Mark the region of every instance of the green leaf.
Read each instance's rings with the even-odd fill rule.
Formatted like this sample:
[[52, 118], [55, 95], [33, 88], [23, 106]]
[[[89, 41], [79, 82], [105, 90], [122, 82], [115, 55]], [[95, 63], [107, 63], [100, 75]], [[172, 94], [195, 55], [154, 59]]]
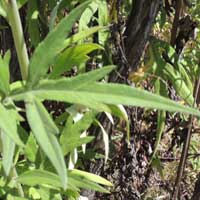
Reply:
[[37, 191], [40, 195], [42, 200], [50, 199], [51, 194], [51, 190], [48, 188], [41, 186], [37, 189]]
[[89, 56], [87, 56], [87, 54], [95, 50], [100, 49], [104, 49], [99, 45], [91, 43], [85, 43], [87, 44], [82, 44], [71, 47], [67, 49], [58, 56], [55, 62], [55, 67], [54, 65], [53, 70], [49, 77], [50, 78], [56, 78], [63, 73], [67, 71], [71, 70], [72, 67], [76, 65], [76, 66], [80, 66], [79, 65], [86, 62], [89, 58]]
[[29, 137], [26, 144], [24, 152], [26, 157], [30, 160], [30, 161], [35, 162], [36, 158], [36, 155], [38, 150], [38, 146], [34, 137], [32, 133], [29, 135]]
[[[71, 78], [71, 84], [73, 84], [70, 86], [74, 88], [81, 87], [84, 85], [89, 84], [93, 82], [103, 78], [115, 68], [115, 66], [111, 65], [112, 66], [107, 66], [100, 69], [94, 70], [87, 73], [82, 74], [79, 76], [78, 76]], [[68, 80], [65, 78], [58, 79], [61, 81], [64, 80]], [[70, 79], [68, 79], [69, 80], [70, 82]]]
[[185, 68], [182, 64], [179, 64], [178, 67], [179, 70], [181, 75], [183, 78], [189, 90], [192, 91], [194, 90], [193, 84], [190, 77], [189, 76], [189, 75]]
[[29, 197], [31, 197], [31, 199], [41, 199], [40, 195], [37, 190], [36, 188], [32, 187], [30, 187], [29, 190], [28, 194], [29, 192]]
[[[65, 78], [59, 79], [59, 82], [64, 84], [63, 86], [66, 88], [65, 85], [66, 84], [65, 81], [69, 81], [69, 85], [70, 83], [71, 87], [78, 88], [85, 85], [86, 84], [90, 84], [97, 80], [101, 79], [102, 78], [116, 67], [114, 66], [109, 66], [96, 70], [92, 71], [88, 73], [85, 73], [80, 76], [75, 77], [68, 79]], [[101, 108], [101, 110], [105, 110], [109, 111], [108, 105], [107, 107], [106, 105], [99, 103], [90, 101], [90, 99], [88, 99], [88, 105], [93, 105], [94, 108]], [[21, 100], [25, 97], [20, 96], [22, 95], [17, 96], [19, 95], [15, 96], [15, 100]], [[20, 90], [18, 90], [14, 92], [20, 92]], [[53, 81], [52, 84], [54, 84]], [[49, 87], [49, 86], [50, 85], [46, 86]], [[65, 80], [64, 82], [62, 81]], [[44, 83], [46, 82], [45, 80]], [[49, 83], [49, 80], [48, 81]]]
[[164, 180], [163, 165], [160, 159], [156, 156], [153, 158], [151, 165], [152, 163], [152, 167], [153, 167], [157, 169], [162, 179]]
[[15, 143], [21, 146], [25, 146], [24, 145], [21, 140], [18, 134], [17, 129], [17, 121], [16, 117], [13, 113], [12, 114], [10, 109], [6, 109], [0, 102], [0, 129], [2, 129], [3, 133], [10, 137]]
[[166, 21], [167, 16], [166, 9], [162, 7], [161, 10], [160, 18], [159, 22], [161, 30], [164, 26]]
[[69, 178], [69, 182], [76, 187], [81, 188], [88, 189], [100, 192], [106, 193], [110, 193], [109, 191], [97, 184], [93, 181], [91, 181], [82, 176], [77, 175], [69, 173], [71, 172], [69, 171], [68, 170]]
[[95, 118], [95, 113], [92, 111], [88, 112], [76, 123], [73, 122], [73, 118], [70, 116], [69, 116], [61, 135], [60, 140], [60, 141], [64, 155], [65, 155], [71, 151], [75, 148], [87, 143], [91, 142], [94, 138], [95, 137], [86, 137], [80, 138], [81, 134], [90, 127], [90, 126]]
[[15, 148], [15, 143], [11, 140], [9, 136], [3, 133], [1, 133], [2, 144], [3, 148], [2, 156], [3, 160], [2, 159], [4, 171], [7, 177], [8, 175], [9, 177], [9, 174], [13, 164], [13, 159]]
[[[57, 175], [51, 172], [46, 171], [42, 170], [29, 170], [20, 175], [19, 176], [17, 179], [18, 182], [22, 184], [30, 186], [43, 185], [47, 185], [52, 186], [55, 188], [60, 188], [61, 186], [59, 178]], [[105, 189], [91, 180], [91, 176], [87, 175], [85, 174], [78, 171], [79, 172], [75, 171], [73, 174], [73, 169], [72, 171], [68, 171], [68, 187], [74, 187], [90, 189], [102, 192], [110, 193]], [[98, 177], [99, 178], [95, 181], [100, 182], [105, 184], [103, 185], [112, 185], [107, 181], [105, 181], [105, 179]], [[97, 178], [95, 175], [93, 176], [96, 178]]]
[[112, 115], [116, 115], [115, 116], [120, 118], [121, 119], [125, 120], [126, 122], [126, 126], [127, 136], [128, 142], [130, 139], [130, 124], [129, 120], [128, 115], [124, 107], [125, 106], [119, 105], [109, 105], [109, 107], [111, 110]]
[[7, 15], [5, 9], [3, 5], [3, 3], [4, 2], [0, 1], [0, 15], [4, 17], [5, 19]]
[[88, 26], [87, 26], [91, 19], [94, 15], [94, 14], [97, 10], [98, 6], [98, 3], [95, 1], [93, 1], [89, 6], [89, 7], [85, 9], [85, 10], [81, 16], [80, 20], [79, 21], [79, 31], [83, 30], [88, 28]]
[[112, 183], [101, 177], [97, 175], [90, 173], [80, 170], [75, 169], [68, 172], [70, 173], [68, 174], [73, 175], [73, 174], [75, 175], [83, 177], [89, 180], [97, 183], [100, 184], [107, 186], [108, 186], [112, 187], [113, 185]]
[[168, 65], [165, 66], [164, 71], [165, 74], [169, 80], [170, 80], [178, 95], [185, 100], [188, 104], [188, 105], [192, 106], [194, 101], [193, 95], [193, 91], [190, 90], [186, 84], [183, 78], [179, 72], [178, 70], [174, 69], [174, 67], [168, 64]]
[[105, 148], [105, 164], [107, 162], [109, 155], [109, 139], [108, 134], [105, 130], [104, 128], [99, 121], [95, 120], [97, 121], [95, 121], [101, 129], [103, 136], [103, 140]]
[[118, 84], [113, 84], [97, 83], [89, 84], [88, 85], [86, 81], [85, 84], [81, 84], [86, 74], [75, 77], [77, 78], [64, 78], [60, 80], [49, 80], [45, 81], [32, 91], [24, 92], [11, 97], [16, 100], [21, 100], [26, 99], [29, 94], [31, 94], [39, 98], [74, 103], [81, 104], [98, 110], [110, 112], [109, 107], [104, 104], [112, 104], [117, 105], [119, 104], [152, 108], [174, 112], [180, 112], [195, 115], [200, 117], [200, 112], [196, 109], [184, 106], [178, 103], [168, 99], [152, 93], [139, 89], [124, 85]]
[[118, 84], [114, 84], [94, 83], [94, 81], [100, 79], [105, 73], [109, 71], [109, 68], [103, 68], [98, 71], [94, 71], [87, 73], [71, 78], [62, 78], [58, 80], [45, 80], [40, 83], [34, 90], [30, 91], [26, 91], [26, 90], [16, 93], [9, 97], [15, 100], [23, 100], [27, 98], [30, 94], [42, 99], [48, 99], [52, 100], [61, 101], [80, 104], [102, 111], [110, 111], [109, 107], [104, 104], [112, 104], [116, 105], [120, 104], [153, 108], [174, 112], [181, 112], [198, 116], [200, 116], [200, 112], [196, 109], [184, 106], [180, 104], [163, 97], [151, 93], [143, 90], [124, 85]]
[[[99, 2], [98, 11], [98, 24], [101, 26], [105, 26], [109, 24], [109, 18], [108, 5], [107, 1], [103, 0], [103, 2], [102, 0], [100, 4]], [[104, 46], [105, 46], [109, 36], [110, 31], [109, 33], [109, 31], [101, 30], [98, 32], [98, 36], [99, 44], [100, 44]]]
[[11, 54], [10, 56], [10, 51], [7, 51], [3, 59], [0, 55], [0, 92], [4, 94], [4, 95], [8, 95], [10, 90], [9, 82], [10, 82], [9, 66], [10, 58]]
[[38, 100], [36, 104], [37, 104], [38, 115], [39, 114], [42, 121], [44, 127], [47, 131], [49, 133], [57, 135], [59, 134], [59, 130], [55, 124], [53, 120], [43, 105], [44, 104], [41, 104]]
[[49, 29], [50, 31], [53, 30], [55, 23], [55, 22], [57, 15], [58, 10], [60, 5], [62, 1], [63, 0], [60, 0], [56, 5], [51, 12], [50, 17], [49, 25]]
[[[28, 26], [28, 30], [31, 42], [31, 44], [33, 47], [37, 47], [38, 43], [39, 45], [40, 39], [40, 35], [39, 24], [38, 17], [39, 13], [38, 9], [38, 5], [37, 1], [28, 1], [28, 11], [27, 18]], [[32, 17], [35, 15], [36, 13], [36, 17]]]
[[23, 90], [24, 85], [22, 81], [16, 81], [12, 83], [11, 82], [10, 87], [12, 91], [17, 90]]
[[27, 198], [19, 197], [10, 195], [9, 193], [7, 196], [7, 199], [5, 200], [29, 200]]
[[79, 138], [71, 136], [72, 137], [70, 137], [66, 140], [63, 139], [62, 142], [63, 142], [62, 147], [64, 156], [65, 155], [72, 151], [73, 149], [78, 147], [84, 144], [86, 144], [92, 141], [95, 137], [91, 136], [80, 138], [79, 136]]
[[93, 34], [98, 31], [105, 29], [105, 27], [100, 26], [96, 26], [94, 27], [85, 29], [84, 31], [81, 31], [77, 33], [74, 35], [73, 35], [64, 41], [64, 46], [67, 47], [74, 43], [78, 42], [80, 40], [85, 39], [89, 36]]
[[77, 7], [56, 26], [39, 45], [35, 51], [30, 61], [28, 83], [27, 81], [28, 87], [36, 86], [35, 85], [37, 84], [41, 77], [45, 75], [49, 67], [54, 61], [57, 54], [64, 48], [63, 44], [65, 40], [65, 39], [70, 32], [73, 25], [87, 7], [91, 1], [92, 0], [89, 0]]
[[[176, 93], [188, 103], [188, 105], [192, 106], [194, 101], [193, 95], [192, 84], [184, 69], [178, 62], [178, 57], [174, 49], [174, 48], [171, 47], [169, 43], [163, 41], [155, 38], [151, 38], [151, 44], [153, 51], [153, 56], [157, 65], [157, 71], [156, 75], [158, 76], [165, 77], [166, 80], [170, 80], [173, 86], [176, 91]], [[170, 62], [166, 62], [163, 58], [163, 55], [157, 51], [164, 52], [165, 58], [166, 56], [169, 61]]]
[[27, 171], [17, 177], [17, 182], [21, 183], [22, 184], [30, 186], [41, 185], [50, 185], [55, 187], [56, 188], [60, 188], [61, 186], [60, 179], [58, 178], [60, 177], [55, 174], [54, 173], [42, 170], [31, 170]]
[[65, 192], [65, 196], [66, 195], [68, 200], [75, 200], [79, 199], [80, 195], [80, 191], [78, 192], [74, 189], [69, 189]]
[[[151, 163], [152, 161], [156, 156], [157, 151], [161, 140], [161, 138], [165, 128], [166, 112], [167, 111], [158, 111], [157, 118], [157, 124], [156, 135], [156, 139], [154, 147], [154, 151], [152, 155], [152, 158], [150, 162]], [[155, 85], [155, 89], [156, 93], [166, 97], [167, 95], [167, 93], [165, 84], [160, 81], [161, 80], [156, 80]]]
[[17, 0], [17, 4], [19, 9], [28, 2], [26, 1], [28, 0]]
[[67, 179], [66, 172], [66, 168], [64, 158], [59, 144], [54, 134], [57, 133], [57, 128], [55, 128], [55, 125], [51, 124], [51, 120], [50, 122], [50, 126], [48, 125], [49, 123], [50, 117], [41, 102], [35, 98], [31, 96], [30, 95], [26, 101], [26, 112], [28, 121], [33, 132], [39, 144], [45, 153], [52, 163], [60, 177], [60, 179], [62, 183], [63, 188], [66, 189]]

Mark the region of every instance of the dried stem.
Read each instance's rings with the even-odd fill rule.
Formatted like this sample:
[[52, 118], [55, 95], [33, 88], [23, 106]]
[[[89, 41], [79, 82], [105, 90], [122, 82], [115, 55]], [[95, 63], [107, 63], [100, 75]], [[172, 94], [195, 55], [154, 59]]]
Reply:
[[[189, 122], [188, 130], [186, 140], [185, 140], [183, 148], [179, 165], [177, 173], [177, 175], [174, 188], [173, 195], [173, 200], [176, 200], [178, 196], [180, 185], [180, 184], [183, 174], [186, 162], [189, 148], [192, 132], [193, 123], [194, 119], [194, 116], [192, 115], [190, 115]], [[200, 86], [200, 76], [199, 76], [196, 89], [195, 90], [194, 104], [193, 107], [195, 106], [196, 98], [197, 100], [198, 93]]]

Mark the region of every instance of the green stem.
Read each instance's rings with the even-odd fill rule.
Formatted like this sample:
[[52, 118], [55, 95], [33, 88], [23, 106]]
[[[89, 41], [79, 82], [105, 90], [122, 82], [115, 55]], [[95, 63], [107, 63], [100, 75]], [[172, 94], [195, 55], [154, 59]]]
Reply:
[[[11, 169], [10, 176], [9, 174], [8, 180], [10, 181], [12, 179], [16, 179], [18, 176], [15, 166], [14, 165]], [[18, 192], [18, 195], [21, 197], [25, 197], [24, 194], [24, 192], [21, 184], [20, 183], [16, 183], [16, 188]], [[0, 152], [1, 154], [3, 152], [2, 147], [3, 149], [2, 145], [2, 141], [0, 138]], [[17, 156], [18, 158], [18, 153]]]
[[[4, 1], [6, 8], [7, 17], [9, 24], [10, 24], [14, 40], [15, 46], [17, 53], [21, 73], [22, 77], [23, 80], [27, 80], [28, 74], [28, 70], [29, 60], [26, 45], [24, 37], [23, 32], [21, 21], [18, 9], [16, 0], [6, 0]], [[17, 187], [18, 193], [20, 197], [24, 197], [24, 192], [22, 187], [21, 184], [17, 183]], [[15, 167], [14, 166], [11, 172], [11, 176], [16, 178], [18, 175]]]
[[29, 60], [27, 52], [26, 44], [24, 38], [21, 21], [17, 5], [16, 0], [6, 0], [6, 10], [9, 23], [11, 27], [14, 40], [15, 46], [17, 53], [19, 63], [22, 77], [23, 80], [27, 80], [28, 74], [28, 70]]
[[[17, 190], [20, 197], [25, 197], [24, 194], [23, 188], [22, 187], [20, 183], [17, 183]], [[19, 177], [18, 176], [17, 172], [15, 167], [13, 168], [11, 174], [12, 172], [12, 177], [15, 178]]]

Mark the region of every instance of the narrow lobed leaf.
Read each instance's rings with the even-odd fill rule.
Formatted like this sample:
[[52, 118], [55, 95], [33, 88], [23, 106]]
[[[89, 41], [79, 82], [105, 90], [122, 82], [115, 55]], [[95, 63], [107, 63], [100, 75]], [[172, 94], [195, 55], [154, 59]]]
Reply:
[[81, 176], [91, 181], [93, 181], [100, 184], [112, 187], [113, 185], [112, 183], [101, 177], [97, 175], [91, 173], [76, 169], [69, 171], [70, 176], [71, 175], [73, 174], [76, 175]]
[[83, 31], [81, 31], [70, 37], [65, 40], [64, 43], [65, 48], [66, 48], [72, 44], [73, 44], [79, 41], [80, 40], [84, 39], [98, 31], [101, 30], [105, 29], [105, 27], [99, 26], [94, 26], [96, 27], [92, 27], [87, 29]]
[[15, 144], [11, 138], [7, 135], [3, 133], [1, 133], [1, 137], [3, 149], [2, 156], [3, 168], [6, 175], [7, 176], [9, 176], [9, 174], [13, 164], [13, 159], [15, 148]]
[[[103, 178], [100, 177], [89, 173], [77, 170], [69, 170], [68, 173], [68, 177], [69, 181], [68, 187], [74, 187], [81, 188], [90, 189], [101, 192], [109, 193], [109, 191], [96, 183], [104, 184], [102, 185], [112, 186], [112, 184]], [[43, 170], [29, 170], [20, 175], [17, 179], [18, 182], [22, 184], [30, 186], [43, 185], [48, 185], [55, 188], [60, 188], [61, 186], [59, 178], [56, 174]], [[95, 181], [90, 179], [95, 178]]]
[[55, 64], [53, 67], [53, 71], [50, 73], [49, 78], [56, 78], [60, 76], [63, 73], [70, 70], [74, 66], [78, 66], [86, 62], [89, 58], [89, 56], [87, 56], [87, 54], [95, 50], [99, 49], [103, 49], [100, 45], [92, 43], [84, 43], [86, 44], [82, 44], [78, 45], [68, 48], [63, 52], [56, 58]]
[[55, 174], [54, 173], [42, 170], [30, 170], [23, 173], [17, 177], [17, 181], [22, 184], [30, 186], [41, 185], [51, 185], [57, 188], [61, 187], [61, 185], [59, 177]]
[[5, 55], [3, 56], [5, 57], [1, 57], [0, 55], [0, 92], [4, 94], [4, 95], [8, 95], [9, 91], [10, 93], [10, 88], [9, 84], [10, 80], [9, 68], [10, 56], [11, 56], [10, 51], [7, 51]]
[[120, 84], [115, 84], [95, 83], [95, 80], [99, 80], [107, 69], [103, 72], [104, 69], [100, 69], [99, 71], [94, 71], [80, 75], [76, 77], [70, 78], [64, 78], [57, 80], [46, 80], [41, 82], [34, 90], [30, 91], [24, 91], [20, 93], [10, 96], [15, 100], [21, 100], [26, 99], [27, 96], [31, 94], [31, 95], [36, 96], [41, 99], [47, 99], [72, 103], [81, 104], [100, 111], [110, 112], [109, 106], [105, 104], [112, 104], [117, 105], [121, 104], [125, 105], [138, 106], [149, 108], [153, 108], [173, 112], [180, 112], [195, 115], [200, 117], [200, 113], [197, 109], [189, 107], [184, 106], [178, 103], [163, 97], [143, 90]]
[[64, 47], [63, 45], [65, 40], [67, 36], [70, 32], [73, 25], [87, 7], [91, 1], [92, 0], [90, 0], [83, 3], [72, 11], [70, 14], [63, 19], [61, 21], [47, 36], [38, 46], [33, 55], [30, 61], [29, 70], [29, 75], [27, 84], [29, 88], [36, 85], [40, 79], [41, 77], [45, 75], [47, 71], [49, 66], [53, 63], [56, 56]]
[[0, 128], [3, 132], [5, 134], [11, 138], [15, 143], [21, 146], [25, 146], [24, 145], [21, 140], [18, 134], [17, 129], [17, 120], [15, 115], [13, 115], [9, 109], [6, 109], [0, 102]]
[[29, 96], [26, 101], [26, 112], [28, 121], [31, 128], [40, 146], [43, 150], [52, 163], [56, 170], [59, 175], [63, 188], [66, 189], [67, 183], [66, 167], [63, 154], [59, 144], [56, 137], [55, 136], [49, 129], [43, 122], [47, 119], [43, 119], [47, 114], [41, 102], [35, 98], [31, 96]]

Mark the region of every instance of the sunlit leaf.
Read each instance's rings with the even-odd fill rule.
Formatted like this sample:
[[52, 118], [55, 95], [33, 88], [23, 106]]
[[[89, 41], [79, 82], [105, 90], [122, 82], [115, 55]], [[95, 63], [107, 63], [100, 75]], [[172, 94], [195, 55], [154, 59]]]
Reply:
[[85, 177], [69, 173], [71, 172], [69, 171], [68, 170], [69, 178], [69, 182], [73, 185], [74, 185], [79, 188], [82, 188], [96, 191], [106, 193], [110, 193], [110, 192], [98, 184], [93, 181], [89, 180], [86, 178]]
[[[61, 21], [47, 36], [38, 46], [33, 55], [30, 61], [29, 69], [28, 86], [31, 87], [37, 84], [41, 77], [45, 75], [48, 69], [49, 65], [51, 65], [54, 61], [57, 54], [64, 48], [63, 44], [67, 36], [70, 32], [73, 25], [87, 7], [91, 1], [91, 0], [85, 2], [76, 8], [68, 15], [63, 19]], [[44, 55], [45, 52], [45, 57]]]
[[13, 163], [13, 159], [15, 148], [15, 144], [11, 138], [7, 135], [3, 133], [1, 133], [1, 137], [3, 149], [2, 156], [3, 168], [6, 175], [7, 176], [9, 176], [10, 171], [13, 166], [12, 167]]
[[[33, 47], [37, 47], [38, 43], [39, 45], [40, 39], [40, 32], [39, 27], [38, 14], [39, 16], [38, 8], [39, 10], [37, 1], [28, 1], [28, 12], [27, 16], [28, 30], [31, 42], [31, 45], [32, 43]], [[38, 13], [36, 17], [34, 17], [32, 16], [36, 13]]]
[[8, 193], [7, 198], [6, 200], [29, 200], [26, 198], [14, 196], [10, 194], [9, 195]]
[[90, 136], [81, 138], [81, 133], [89, 128], [89, 127], [92, 123], [95, 117], [95, 113], [93, 112], [87, 112], [78, 122], [74, 123], [72, 117], [68, 117], [68, 119], [63, 130], [61, 135], [60, 140], [62, 147], [63, 153], [66, 154], [73, 150], [75, 148], [92, 141], [95, 138]]
[[193, 91], [190, 90], [184, 80], [180, 73], [176, 70], [175, 70], [173, 66], [169, 65], [168, 65], [164, 67], [164, 72], [167, 76], [169, 80], [170, 80], [178, 95], [185, 100], [188, 104], [188, 105], [192, 106], [194, 101], [193, 95]]
[[[60, 188], [61, 186], [59, 178], [57, 175], [51, 172], [46, 171], [42, 170], [29, 170], [20, 175], [19, 176], [17, 179], [18, 182], [22, 184], [30, 186], [43, 185], [48, 185], [54, 188]], [[73, 187], [74, 186], [80, 188], [91, 189], [96, 191], [109, 193], [109, 191], [105, 189], [96, 183], [94, 181], [90, 180], [92, 176], [90, 176], [80, 172], [81, 171], [75, 171], [73, 174], [73, 170], [69, 170], [68, 173], [68, 180], [69, 178], [68, 185], [69, 187]], [[102, 178], [98, 177], [97, 182], [101, 182], [101, 184], [107, 185], [111, 185], [109, 182]], [[92, 177], [96, 177], [95, 175]]]
[[[180, 97], [186, 101], [188, 105], [192, 106], [194, 101], [193, 95], [192, 84], [187, 74], [178, 62], [178, 57], [175, 51], [175, 49], [170, 46], [170, 44], [164, 41], [155, 38], [151, 38], [151, 43], [153, 51], [153, 55], [156, 63], [157, 65], [156, 75], [166, 79], [169, 80], [172, 84], [176, 92]], [[163, 56], [163, 54], [165, 56], [165, 60]]]
[[78, 42], [80, 40], [85, 39], [89, 36], [100, 30], [105, 30], [105, 27], [100, 26], [96, 26], [94, 27], [88, 28], [73, 35], [64, 41], [64, 46], [67, 47], [72, 44]]
[[0, 1], [0, 15], [4, 17], [8, 16], [7, 15], [5, 10], [3, 6], [3, 3], [4, 2]]
[[32, 133], [31, 133], [28, 138], [25, 148], [24, 152], [26, 156], [30, 161], [35, 162], [36, 158], [37, 150], [38, 150], [38, 146], [34, 137]]
[[58, 9], [62, 1], [62, 0], [58, 2], [56, 6], [55, 6], [51, 12], [50, 16], [49, 25], [49, 29], [50, 31], [54, 28], [55, 22], [57, 15]]
[[23, 184], [26, 185], [32, 186], [39, 185], [52, 185], [52, 186], [60, 188], [61, 186], [60, 179], [58, 178], [60, 177], [55, 174], [47, 171], [39, 170], [29, 170], [31, 171], [27, 171], [20, 175], [19, 176], [17, 179], [18, 182]]
[[86, 44], [82, 44], [71, 47], [67, 49], [63, 52], [56, 58], [55, 65], [53, 68], [53, 70], [50, 75], [49, 78], [55, 78], [62, 74], [63, 73], [70, 70], [74, 66], [78, 66], [81, 64], [85, 63], [89, 58], [89, 56], [87, 56], [87, 54], [93, 51], [98, 49], [102, 49], [102, 47], [96, 44], [90, 43], [84, 43]]
[[39, 144], [52, 163], [56, 170], [59, 175], [63, 187], [66, 189], [67, 180], [66, 169], [64, 158], [59, 144], [54, 134], [57, 132], [54, 132], [58, 130], [54, 129], [54, 126], [50, 127], [45, 124], [45, 120], [47, 123], [49, 119], [47, 111], [46, 111], [41, 102], [33, 97], [29, 97], [26, 101], [26, 112], [28, 121], [31, 128]]
[[83, 171], [77, 169], [73, 169], [75, 170], [70, 171], [70, 175], [74, 174], [75, 175], [81, 176], [91, 181], [93, 181], [100, 184], [112, 187], [113, 186], [112, 183], [101, 177], [97, 175]]
[[[103, 2], [102, 0], [100, 4], [99, 2], [98, 9], [98, 24], [101, 26], [105, 26], [109, 24], [109, 20], [108, 5], [107, 1], [103, 0]], [[104, 46], [105, 46], [108, 39], [108, 37], [110, 33], [109, 31], [101, 30], [98, 33], [98, 37], [99, 43]]]
[[152, 108], [174, 112], [180, 112], [200, 116], [200, 112], [196, 109], [184, 106], [176, 102], [152, 93], [139, 89], [124, 85], [118, 84], [92, 83], [94, 84], [82, 84], [83, 76], [78, 77], [80, 78], [69, 78], [58, 80], [51, 80], [45, 81], [32, 91], [24, 92], [11, 97], [16, 100], [21, 100], [26, 99], [27, 95], [31, 94], [40, 98], [67, 102], [81, 104], [98, 110], [105, 111], [110, 111], [109, 107], [104, 104], [114, 104], [116, 105], [121, 104], [126, 105], [139, 106], [148, 108]]
[[17, 125], [16, 116], [12, 114], [11, 113], [10, 109], [6, 109], [0, 102], [0, 129], [2, 129], [3, 133], [10, 137], [10, 139], [11, 139], [17, 144], [21, 146], [23, 146], [23, 144], [18, 134], [17, 129]]
[[3, 58], [0, 55], [0, 92], [4, 94], [4, 95], [8, 95], [8, 94], [10, 90], [10, 86], [9, 85], [10, 81], [9, 66], [10, 58], [11, 54], [10, 56], [10, 51], [7, 51]]
[[79, 31], [84, 30], [88, 28], [88, 26], [87, 26], [96, 11], [98, 7], [98, 3], [95, 1], [93, 1], [85, 10], [82, 14], [79, 21]]
[[95, 120], [97, 121], [95, 121], [100, 128], [103, 136], [103, 140], [105, 149], [105, 161], [106, 163], [109, 157], [109, 139], [108, 134], [104, 128], [99, 121]]
[[110, 105], [109, 107], [111, 110], [111, 114], [120, 118], [121, 119], [125, 120], [126, 124], [127, 138], [129, 142], [130, 138], [130, 124], [128, 115], [123, 105]]

